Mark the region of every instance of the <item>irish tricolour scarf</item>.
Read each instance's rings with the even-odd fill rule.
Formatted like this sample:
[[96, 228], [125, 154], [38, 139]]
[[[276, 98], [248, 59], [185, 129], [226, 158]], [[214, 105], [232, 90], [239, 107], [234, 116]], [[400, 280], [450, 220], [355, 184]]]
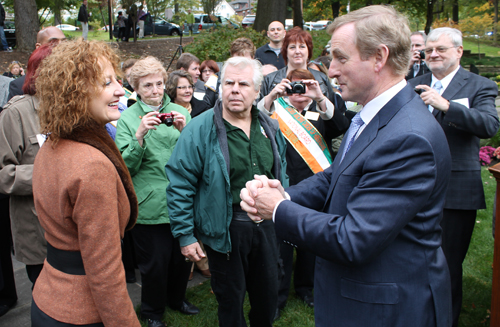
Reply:
[[315, 174], [324, 170], [331, 165], [332, 159], [327, 144], [319, 132], [310, 121], [305, 118], [292, 106], [285, 102], [282, 97], [274, 101], [275, 111], [271, 117], [278, 120], [280, 129], [284, 136], [305, 161]]

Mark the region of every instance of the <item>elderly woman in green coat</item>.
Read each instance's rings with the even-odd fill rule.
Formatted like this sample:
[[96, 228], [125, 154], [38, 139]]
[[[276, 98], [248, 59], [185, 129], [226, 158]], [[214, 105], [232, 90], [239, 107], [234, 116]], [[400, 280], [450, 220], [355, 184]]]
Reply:
[[197, 314], [199, 309], [184, 299], [191, 266], [181, 254], [178, 241], [172, 237], [166, 195], [166, 189], [169, 183], [165, 171], [165, 166], [174, 148], [182, 130], [191, 118], [186, 109], [172, 102], [164, 92], [164, 84], [167, 78], [167, 74], [161, 63], [155, 57], [147, 57], [136, 62], [130, 73], [130, 82], [138, 96], [138, 101], [124, 112], [117, 124], [116, 143], [131, 174], [139, 204], [139, 216], [136, 225], [132, 231], [138, 264], [142, 279], [141, 316], [151, 327], [164, 326], [162, 319], [166, 305], [185, 314]]

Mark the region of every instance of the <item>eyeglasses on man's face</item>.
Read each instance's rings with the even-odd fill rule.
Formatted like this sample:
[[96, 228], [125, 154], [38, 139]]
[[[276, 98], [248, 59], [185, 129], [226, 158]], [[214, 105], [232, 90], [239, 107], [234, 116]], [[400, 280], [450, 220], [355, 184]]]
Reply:
[[446, 52], [446, 51], [451, 48], [455, 48], [459, 47], [457, 46], [448, 47], [440, 46], [438, 47], [432, 48], [428, 48], [424, 49], [425, 54], [428, 55], [430, 55], [434, 52], [432, 51], [436, 51], [436, 53], [442, 54]]

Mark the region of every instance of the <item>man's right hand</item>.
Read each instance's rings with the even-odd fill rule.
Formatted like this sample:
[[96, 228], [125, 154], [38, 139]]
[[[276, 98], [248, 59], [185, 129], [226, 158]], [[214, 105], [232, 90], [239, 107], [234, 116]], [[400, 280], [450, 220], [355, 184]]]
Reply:
[[410, 60], [410, 68], [412, 67], [415, 62], [420, 62], [421, 58], [420, 56], [420, 52], [421, 51], [417, 50], [415, 51], [414, 51]]
[[197, 262], [199, 261], [203, 258], [205, 258], [205, 255], [202, 250], [201, 247], [198, 242], [196, 242], [185, 246], [181, 247], [181, 253], [188, 259], [193, 262]]

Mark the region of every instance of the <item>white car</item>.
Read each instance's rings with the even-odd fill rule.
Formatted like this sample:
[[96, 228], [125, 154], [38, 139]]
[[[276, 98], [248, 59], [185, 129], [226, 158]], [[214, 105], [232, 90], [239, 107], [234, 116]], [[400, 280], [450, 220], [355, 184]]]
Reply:
[[76, 27], [72, 25], [66, 24], [59, 24], [61, 25], [57, 25], [56, 27], [63, 31], [74, 31], [79, 30], [79, 27]]

